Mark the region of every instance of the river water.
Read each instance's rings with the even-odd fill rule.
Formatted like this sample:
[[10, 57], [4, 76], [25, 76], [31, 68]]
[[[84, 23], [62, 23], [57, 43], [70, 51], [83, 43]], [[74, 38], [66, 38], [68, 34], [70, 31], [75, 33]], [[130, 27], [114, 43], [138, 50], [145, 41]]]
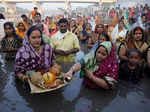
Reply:
[[[114, 90], [107, 91], [102, 89], [93, 89], [86, 87], [83, 83], [83, 79], [79, 79], [79, 73], [78, 71], [74, 77], [75, 80], [65, 87], [55, 91], [39, 94], [30, 94], [30, 91], [27, 86], [23, 84], [18, 81], [15, 81], [13, 69], [14, 65], [14, 62], [3, 62], [5, 63], [0, 65], [0, 112], [149, 112], [150, 110], [150, 79], [146, 77], [140, 82], [136, 85], [131, 83], [125, 82], [122, 81], [118, 83], [118, 87]], [[82, 48], [81, 50], [85, 51], [86, 47], [83, 43]], [[83, 55], [82, 51], [81, 54]], [[80, 56], [77, 57], [80, 58]]]

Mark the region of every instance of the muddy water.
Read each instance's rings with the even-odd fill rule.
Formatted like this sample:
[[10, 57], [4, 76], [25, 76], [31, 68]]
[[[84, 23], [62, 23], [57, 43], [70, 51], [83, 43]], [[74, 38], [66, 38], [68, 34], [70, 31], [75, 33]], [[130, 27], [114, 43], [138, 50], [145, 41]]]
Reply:
[[77, 72], [75, 76], [74, 74], [75, 81], [74, 81], [67, 86], [58, 90], [46, 93], [40, 94], [30, 94], [30, 90], [29, 89], [26, 85], [19, 82], [20, 81], [15, 81], [14, 74], [13, 70], [14, 64], [13, 62], [3, 62], [5, 63], [0, 65], [0, 112], [149, 112], [150, 110], [150, 79], [146, 77], [138, 84], [134, 84], [121, 81], [118, 85], [117, 89], [116, 89], [112, 91], [106, 91], [102, 89], [91, 89], [83, 85], [83, 79], [79, 79], [79, 72]]

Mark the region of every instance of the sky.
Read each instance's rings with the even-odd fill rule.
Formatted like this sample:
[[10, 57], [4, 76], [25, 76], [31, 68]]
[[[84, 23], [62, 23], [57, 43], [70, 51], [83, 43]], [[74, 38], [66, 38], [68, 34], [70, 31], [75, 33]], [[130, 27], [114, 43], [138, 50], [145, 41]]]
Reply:
[[[124, 7], [133, 6], [138, 3], [142, 4], [147, 3], [150, 5], [150, 0], [118, 0], [118, 1], [117, 5], [122, 4], [120, 6]], [[65, 8], [65, 3], [43, 3], [42, 6], [42, 8], [46, 10], [49, 9], [64, 8]], [[17, 3], [17, 6], [25, 9], [32, 10], [34, 6], [32, 3]], [[90, 5], [94, 5], [91, 3], [73, 3], [71, 4], [72, 8], [81, 7], [86, 7]], [[0, 6], [2, 6], [1, 3]]]
[[[61, 8], [65, 8], [65, 4], [63, 3], [43, 3], [42, 6], [42, 8], [47, 9], [52, 9]], [[32, 10], [34, 6], [32, 3], [17, 3], [16, 6], [19, 7], [30, 10]], [[73, 8], [78, 7], [82, 6], [80, 7], [86, 7], [90, 5], [94, 5], [91, 3], [72, 3], [71, 5]], [[1, 3], [0, 6], [2, 6]]]

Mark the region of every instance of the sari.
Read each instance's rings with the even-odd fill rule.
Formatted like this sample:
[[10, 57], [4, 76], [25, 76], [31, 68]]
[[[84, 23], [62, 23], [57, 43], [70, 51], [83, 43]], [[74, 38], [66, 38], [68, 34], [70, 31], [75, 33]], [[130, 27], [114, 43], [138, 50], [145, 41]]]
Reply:
[[[16, 34], [19, 35], [23, 40], [27, 29], [26, 28], [26, 27], [23, 22], [19, 22], [17, 27]], [[19, 29], [19, 25], [23, 25], [24, 29], [24, 31], [20, 31]]]
[[25, 74], [28, 71], [32, 71], [32, 70], [36, 72], [40, 71], [40, 72], [44, 73], [47, 72], [52, 65], [55, 61], [55, 56], [53, 50], [49, 45], [44, 43], [43, 46], [42, 54], [40, 55], [36, 52], [32, 46], [29, 41], [29, 37], [27, 36], [26, 36], [23, 42], [23, 46], [21, 47], [17, 53], [15, 61], [15, 73], [18, 74], [16, 73], [21, 73]]
[[143, 41], [143, 44], [140, 46], [136, 43], [137, 42], [130, 39], [127, 44], [128, 45], [128, 49], [134, 48], [138, 49], [141, 53], [144, 53], [148, 47], [148, 44], [147, 43]]
[[[98, 78], [101, 78], [105, 80], [106, 82], [110, 87], [111, 88], [113, 88], [116, 81], [118, 77], [118, 63], [115, 56], [115, 51], [113, 45], [112, 46], [111, 42], [105, 42], [107, 41], [100, 43], [100, 46], [104, 46], [107, 49], [108, 53], [108, 57], [100, 63], [97, 62], [96, 59], [95, 55], [96, 51], [97, 50], [92, 51], [80, 60], [81, 68], [80, 77], [84, 77], [85, 76], [85, 72], [86, 70], [90, 70], [94, 73], [92, 74]], [[98, 86], [89, 79], [86, 76], [84, 79], [85, 84], [91, 87], [92, 88], [98, 88]]]

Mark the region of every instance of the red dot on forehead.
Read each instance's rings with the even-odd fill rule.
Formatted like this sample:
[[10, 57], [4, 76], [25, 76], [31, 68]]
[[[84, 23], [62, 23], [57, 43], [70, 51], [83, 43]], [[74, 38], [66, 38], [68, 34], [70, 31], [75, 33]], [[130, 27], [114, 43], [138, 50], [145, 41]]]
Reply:
[[137, 33], [141, 33], [141, 29], [137, 29]]

